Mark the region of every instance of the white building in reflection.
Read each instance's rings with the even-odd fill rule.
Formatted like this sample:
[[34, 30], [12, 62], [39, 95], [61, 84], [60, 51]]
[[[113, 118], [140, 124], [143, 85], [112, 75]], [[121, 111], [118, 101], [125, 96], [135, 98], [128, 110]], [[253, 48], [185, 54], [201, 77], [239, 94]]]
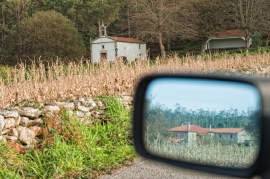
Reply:
[[211, 137], [217, 139], [221, 141], [225, 141], [237, 144], [248, 144], [251, 140], [251, 136], [242, 128], [211, 128], [211, 124], [209, 128], [203, 128], [199, 126], [195, 125], [192, 125], [189, 123], [186, 125], [179, 126], [169, 129], [169, 131], [175, 133], [175, 138], [173, 138], [172, 142], [175, 143], [181, 142], [190, 143], [197, 142], [202, 140], [206, 137]]

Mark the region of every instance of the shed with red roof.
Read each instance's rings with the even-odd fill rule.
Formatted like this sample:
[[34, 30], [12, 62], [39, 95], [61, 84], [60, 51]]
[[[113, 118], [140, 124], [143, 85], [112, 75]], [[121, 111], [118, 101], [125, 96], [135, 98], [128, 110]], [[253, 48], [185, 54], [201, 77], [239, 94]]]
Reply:
[[[205, 128], [195, 125], [190, 125], [190, 123], [187, 123], [187, 125], [178, 126], [173, 128], [169, 129], [170, 132], [174, 132], [176, 134], [174, 140], [180, 142], [180, 141], [184, 141], [188, 143], [195, 142], [204, 136], [209, 136], [214, 137], [217, 139], [229, 141], [235, 143], [243, 143], [246, 141], [251, 139], [250, 135], [242, 128], [211, 128], [211, 125], [209, 128]], [[177, 140], [177, 139], [181, 139], [182, 140]]]
[[252, 39], [250, 35], [249, 30], [245, 28], [241, 29], [228, 30], [220, 32], [215, 35], [208, 37], [208, 38], [205, 44], [204, 50], [211, 50], [226, 49], [230, 49], [249, 48], [252, 44]]

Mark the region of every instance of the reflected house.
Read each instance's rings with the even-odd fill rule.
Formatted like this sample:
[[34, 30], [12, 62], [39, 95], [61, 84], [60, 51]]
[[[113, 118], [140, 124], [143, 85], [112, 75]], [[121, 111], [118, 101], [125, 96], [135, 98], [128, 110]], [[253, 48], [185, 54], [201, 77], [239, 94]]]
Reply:
[[170, 132], [174, 132], [176, 135], [174, 139], [172, 141], [173, 143], [177, 143], [182, 141], [187, 143], [191, 143], [195, 142], [199, 140], [205, 136], [209, 136], [214, 137], [223, 141], [227, 141], [238, 144], [245, 143], [251, 140], [251, 138], [249, 134], [242, 128], [211, 128], [211, 124], [209, 128], [203, 128], [199, 126], [195, 125], [190, 125], [190, 123], [186, 123], [188, 124], [176, 127], [169, 129]]

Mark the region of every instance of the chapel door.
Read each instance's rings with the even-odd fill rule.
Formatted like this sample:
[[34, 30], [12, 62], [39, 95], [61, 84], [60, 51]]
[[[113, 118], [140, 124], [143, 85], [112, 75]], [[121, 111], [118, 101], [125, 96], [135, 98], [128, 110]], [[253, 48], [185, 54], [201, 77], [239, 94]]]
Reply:
[[107, 60], [107, 53], [101, 53], [101, 57], [100, 55], [101, 59], [101, 62], [106, 62]]

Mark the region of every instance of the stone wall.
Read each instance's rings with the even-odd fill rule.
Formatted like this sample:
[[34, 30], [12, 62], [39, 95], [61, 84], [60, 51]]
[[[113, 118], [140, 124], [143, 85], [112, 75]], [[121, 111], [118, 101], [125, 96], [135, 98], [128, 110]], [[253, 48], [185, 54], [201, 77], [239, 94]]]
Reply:
[[[63, 102], [54, 102], [46, 104], [37, 108], [33, 107], [21, 107], [17, 106], [8, 108], [0, 111], [0, 138], [4, 143], [8, 142], [13, 144], [20, 145], [19, 148], [29, 147], [33, 147], [41, 142], [41, 136], [43, 132], [44, 120], [46, 118], [51, 118], [59, 114], [60, 110], [64, 109], [71, 115], [76, 116], [79, 120], [85, 124], [91, 124], [95, 122], [100, 120], [104, 120], [105, 112], [105, 107], [103, 103], [99, 100], [94, 98], [82, 98], [73, 101]], [[122, 102], [125, 107], [130, 108], [134, 99], [131, 96], [126, 94], [122, 94], [119, 98], [120, 102]]]

